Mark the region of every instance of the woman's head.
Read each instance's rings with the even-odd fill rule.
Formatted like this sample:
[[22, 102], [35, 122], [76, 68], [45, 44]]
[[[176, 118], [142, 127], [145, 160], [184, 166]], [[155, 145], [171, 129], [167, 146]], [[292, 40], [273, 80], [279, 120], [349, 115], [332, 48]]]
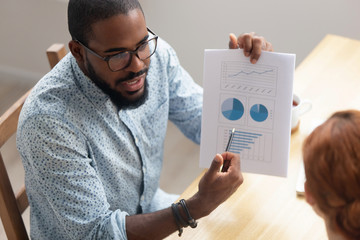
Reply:
[[311, 196], [308, 202], [316, 204], [316, 206], [327, 219], [332, 230], [340, 233], [349, 239], [360, 239], [360, 111], [345, 111], [335, 113], [324, 123], [314, 130], [311, 134], [305, 141], [303, 148], [303, 153], [306, 178], [306, 188], [307, 196]]

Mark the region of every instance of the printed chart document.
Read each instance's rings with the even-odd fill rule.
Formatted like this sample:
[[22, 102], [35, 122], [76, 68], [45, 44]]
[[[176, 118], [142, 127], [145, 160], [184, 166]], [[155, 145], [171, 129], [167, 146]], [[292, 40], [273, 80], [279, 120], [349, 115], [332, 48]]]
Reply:
[[200, 167], [209, 168], [215, 154], [224, 152], [232, 129], [236, 129], [229, 152], [240, 154], [242, 172], [247, 172], [287, 177], [290, 142], [290, 127], [295, 59], [295, 55], [282, 53], [262, 52], [260, 58], [256, 64], [250, 63], [250, 59], [244, 56], [242, 50], [234, 49], [232, 50], [205, 50], [204, 69], [204, 96], [200, 153]]

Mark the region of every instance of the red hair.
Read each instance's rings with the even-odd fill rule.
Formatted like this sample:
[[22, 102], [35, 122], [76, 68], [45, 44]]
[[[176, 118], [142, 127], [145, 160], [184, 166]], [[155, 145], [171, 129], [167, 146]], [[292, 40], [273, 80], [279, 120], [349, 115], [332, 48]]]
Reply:
[[305, 141], [303, 148], [303, 155], [307, 185], [307, 189], [313, 197], [319, 208], [328, 218], [332, 229], [342, 234], [348, 239], [360, 239], [360, 111], [350, 110], [335, 113], [324, 123], [315, 129]]

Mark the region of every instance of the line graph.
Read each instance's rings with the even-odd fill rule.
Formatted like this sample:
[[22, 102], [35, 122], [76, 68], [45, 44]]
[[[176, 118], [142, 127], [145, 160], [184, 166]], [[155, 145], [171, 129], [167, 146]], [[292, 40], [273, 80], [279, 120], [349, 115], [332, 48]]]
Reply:
[[276, 93], [276, 85], [277, 73], [278, 69], [274, 66], [257, 64], [252, 64], [247, 62], [233, 61], [223, 61], [221, 68], [221, 87], [223, 90], [241, 92], [254, 94], [275, 97]]
[[269, 72], [273, 72], [273, 69], [268, 69], [270, 70], [258, 71], [251, 71], [247, 72], [242, 70], [239, 72], [234, 74], [230, 74], [228, 77], [230, 78], [235, 77], [242, 74], [248, 75], [257, 74], [261, 75]]

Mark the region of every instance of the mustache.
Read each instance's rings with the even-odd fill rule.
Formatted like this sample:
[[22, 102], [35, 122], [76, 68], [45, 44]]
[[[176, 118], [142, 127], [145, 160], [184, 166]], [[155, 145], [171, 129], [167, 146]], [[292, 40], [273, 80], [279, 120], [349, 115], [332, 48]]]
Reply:
[[121, 78], [117, 80], [116, 81], [116, 85], [120, 84], [122, 82], [130, 80], [139, 76], [143, 75], [143, 74], [148, 72], [148, 68], [145, 68], [140, 71], [136, 73], [132, 72], [127, 76], [123, 78]]

